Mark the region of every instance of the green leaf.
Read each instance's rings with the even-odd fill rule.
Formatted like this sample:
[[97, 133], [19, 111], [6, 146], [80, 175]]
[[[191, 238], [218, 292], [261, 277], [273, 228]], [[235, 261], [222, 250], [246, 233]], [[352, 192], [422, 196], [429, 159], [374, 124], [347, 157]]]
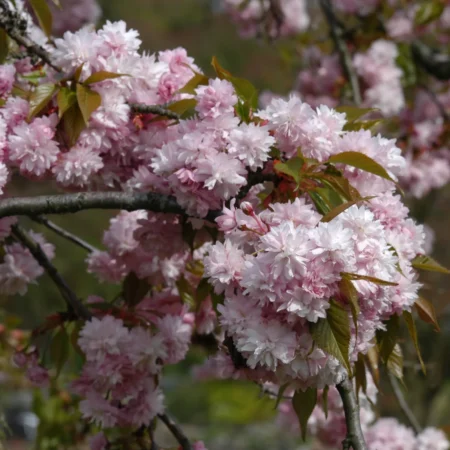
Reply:
[[305, 391], [297, 390], [294, 395], [292, 400], [292, 404], [295, 412], [299, 420], [302, 435], [302, 439], [305, 440], [306, 436], [307, 426], [308, 421], [316, 405], [317, 401], [317, 389], [313, 388], [309, 388]]
[[180, 115], [181, 116], [188, 111], [195, 108], [197, 101], [194, 99], [182, 99], [167, 106], [167, 109], [176, 113]]
[[49, 7], [46, 0], [29, 0], [29, 1], [38, 20], [41, 28], [49, 38], [52, 33], [52, 15]]
[[378, 350], [376, 346], [374, 346], [370, 348], [369, 349], [366, 356], [367, 366], [369, 369], [371, 373], [372, 377], [374, 381], [378, 388], [380, 378], [379, 367], [379, 354]]
[[347, 278], [350, 280], [363, 280], [371, 282], [379, 285], [386, 286], [397, 286], [398, 283], [392, 282], [391, 282], [374, 277], [363, 275], [344, 272], [341, 273], [342, 276]]
[[412, 266], [417, 269], [421, 269], [421, 270], [438, 272], [446, 274], [450, 274], [450, 271], [441, 265], [429, 256], [423, 255], [417, 255], [412, 262]]
[[100, 94], [94, 91], [88, 87], [82, 85], [78, 83], [76, 87], [76, 93], [79, 107], [83, 117], [85, 124], [87, 125], [92, 113], [101, 105], [101, 98]]
[[9, 51], [9, 41], [8, 36], [4, 29], [0, 28], [0, 64], [4, 63], [8, 55]]
[[433, 325], [436, 331], [439, 332], [440, 328], [437, 319], [436, 313], [433, 304], [429, 301], [423, 297], [419, 297], [416, 301], [414, 305], [417, 311], [420, 318], [425, 322]]
[[52, 0], [52, 1], [55, 5], [56, 6], [61, 9], [62, 7], [60, 1], [61, 0]]
[[416, 25], [420, 25], [421, 26], [426, 25], [439, 18], [444, 10], [445, 6], [444, 1], [438, 0], [424, 0], [421, 4], [416, 13], [414, 21]]
[[377, 332], [377, 337], [379, 344], [379, 353], [382, 360], [383, 360], [386, 364], [398, 340], [400, 329], [400, 325], [399, 316], [394, 314], [390, 318], [386, 323], [386, 330], [384, 331]]
[[196, 297], [197, 305], [201, 304], [208, 296], [210, 293], [212, 287], [209, 283], [207, 278], [202, 278], [199, 283], [196, 290]]
[[193, 289], [189, 282], [188, 282], [184, 276], [182, 276], [177, 280], [176, 284], [179, 294], [183, 302], [186, 303], [192, 307], [196, 306], [195, 305], [195, 297]]
[[43, 109], [48, 105], [52, 98], [57, 88], [54, 83], [45, 83], [36, 87], [36, 89], [31, 93], [29, 103], [30, 101], [30, 108], [28, 116], [28, 120], [34, 117]]
[[396, 59], [396, 64], [402, 71], [402, 83], [403, 87], [407, 87], [414, 86], [417, 81], [417, 70], [413, 55], [411, 49], [411, 45], [408, 43], [398, 43], [397, 45], [398, 55]]
[[130, 307], [135, 307], [146, 296], [149, 291], [150, 287], [146, 279], [139, 279], [134, 272], [130, 272], [126, 277], [123, 283], [123, 295], [125, 303]]
[[310, 330], [313, 338], [318, 347], [338, 359], [347, 369], [350, 374], [351, 370], [349, 360], [350, 326], [348, 314], [346, 310], [334, 300], [331, 300], [330, 307], [327, 311], [327, 317], [324, 319], [320, 319], [315, 323], [310, 323]]
[[352, 313], [353, 320], [355, 327], [357, 333], [358, 330], [358, 323], [357, 321], [360, 310], [358, 300], [358, 293], [351, 280], [344, 276], [341, 280], [339, 284], [340, 292], [348, 302], [350, 306]]
[[82, 64], [75, 69], [73, 76], [73, 80], [76, 82], [78, 82], [81, 76], [84, 64], [83, 62]]
[[77, 97], [75, 92], [69, 88], [63, 86], [59, 91], [57, 97], [57, 103], [59, 111], [58, 112], [58, 117], [61, 119], [65, 112], [74, 105], [77, 101]]
[[395, 183], [396, 183], [382, 166], [371, 158], [362, 153], [353, 151], [347, 151], [334, 155], [329, 158], [328, 162], [335, 163], [340, 163], [352, 166], [365, 171], [379, 176]]
[[274, 409], [277, 409], [280, 403], [283, 399], [284, 393], [288, 387], [290, 383], [286, 383], [282, 385], [281, 385], [278, 391], [278, 392], [275, 404]]
[[127, 76], [129, 75], [109, 72], [107, 71], [101, 71], [94, 73], [87, 78], [83, 83], [85, 85], [89, 85], [107, 80], [112, 79], [118, 78], [120, 77]]
[[56, 369], [56, 378], [58, 377], [62, 369], [68, 358], [70, 346], [69, 337], [65, 328], [62, 325], [54, 335], [51, 342], [50, 351], [50, 356], [53, 363]]
[[364, 393], [366, 393], [367, 387], [366, 366], [365, 368], [364, 358], [362, 354], [359, 354], [354, 366], [355, 368], [355, 377], [356, 389], [357, 399], [358, 397], [359, 391], [362, 389]]
[[396, 344], [393, 349], [391, 353], [387, 362], [387, 370], [391, 373], [397, 378], [401, 380], [403, 379], [403, 356], [401, 348], [399, 344]]
[[211, 63], [216, 73], [218, 78], [224, 80], [222, 79], [229, 80], [232, 76], [232, 74], [227, 70], [222, 67], [215, 56], [213, 56]]
[[409, 333], [413, 341], [417, 354], [422, 370], [423, 374], [426, 375], [426, 368], [421, 355], [418, 339], [417, 331], [413, 316], [410, 312], [404, 310], [403, 315], [403, 316], [406, 322]]
[[326, 215], [332, 209], [329, 205], [324, 199], [322, 195], [318, 192], [314, 191], [308, 191], [308, 194], [313, 202], [316, 208], [321, 214]]
[[354, 131], [367, 130], [371, 130], [385, 121], [385, 119], [371, 119], [373, 120], [360, 121], [356, 121], [348, 123], [343, 127], [344, 131]]
[[178, 93], [196, 94], [195, 93], [195, 91], [198, 86], [203, 85], [207, 85], [209, 81], [209, 78], [205, 75], [194, 71], [194, 76], [188, 81], [184, 87], [178, 90]]
[[280, 162], [276, 163], [274, 167], [277, 172], [282, 173], [289, 176], [294, 179], [297, 184], [300, 182], [302, 169], [305, 163], [304, 159], [300, 157], [294, 157], [285, 162]]
[[63, 127], [68, 139], [69, 146], [73, 146], [76, 142], [81, 133], [86, 127], [86, 125], [81, 111], [77, 103], [68, 108], [64, 115], [63, 120]]
[[323, 390], [322, 394], [322, 398], [323, 408], [326, 420], [328, 417], [328, 399], [329, 387], [330, 386], [326, 385]]
[[369, 196], [371, 197], [366, 197], [344, 203], [336, 207], [322, 217], [321, 222], [329, 222], [343, 212], [355, 204], [375, 198], [375, 196]]
[[374, 112], [379, 110], [375, 108], [363, 108], [352, 106], [342, 106], [335, 108], [335, 110], [340, 113], [344, 113], [346, 114], [347, 122], [351, 122], [350, 123], [355, 121], [361, 117], [371, 112]]

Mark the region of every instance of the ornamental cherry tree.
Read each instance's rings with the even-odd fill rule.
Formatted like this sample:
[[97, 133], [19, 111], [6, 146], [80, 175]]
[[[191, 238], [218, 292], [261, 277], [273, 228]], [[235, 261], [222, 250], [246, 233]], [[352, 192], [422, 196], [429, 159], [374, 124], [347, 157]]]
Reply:
[[[1, 53], [0, 164], [0, 235], [4, 249], [0, 269], [0, 291], [6, 295], [23, 294], [46, 273], [66, 303], [67, 310], [53, 313], [29, 335], [13, 333], [6, 341], [14, 367], [38, 387], [52, 386], [66, 363], [71, 345], [82, 356], [83, 364], [68, 388], [79, 403], [80, 427], [75, 439], [89, 438], [91, 449], [158, 449], [153, 432], [159, 422], [166, 426], [184, 450], [205, 448], [203, 442], [190, 440], [166, 410], [161, 382], [166, 367], [184, 361], [191, 346], [213, 341], [214, 353], [196, 371], [198, 377], [249, 380], [280, 401], [281, 417], [288, 424], [294, 411], [304, 437], [308, 428], [322, 443], [331, 438], [323, 416], [328, 413], [338, 426], [328, 445], [354, 449], [379, 448], [388, 428], [410, 436], [410, 449], [447, 448], [448, 442], [438, 430], [428, 429], [416, 437], [389, 418], [375, 423], [369, 407], [374, 401], [382, 363], [395, 378], [402, 379], [402, 354], [399, 342], [400, 321], [404, 321], [418, 350], [413, 311], [418, 311], [420, 319], [437, 326], [432, 304], [420, 296], [419, 270], [448, 271], [426, 255], [424, 228], [411, 218], [398, 184], [408, 165], [396, 141], [371, 132], [361, 118], [368, 110], [354, 107], [338, 110], [324, 104], [311, 105], [294, 95], [286, 99], [274, 98], [258, 109], [258, 93], [250, 82], [229, 72], [213, 57], [214, 76], [208, 77], [182, 47], [151, 54], [140, 52], [139, 34], [122, 22], [108, 22], [98, 30], [88, 26], [53, 38], [50, 9], [44, 0], [28, 2], [41, 27], [37, 28], [22, 1], [0, 0]], [[58, 248], [22, 223], [25, 215], [86, 250], [86, 271], [122, 289], [117, 298], [79, 297], [52, 262]], [[103, 249], [97, 249], [49, 220], [48, 215], [73, 213], [88, 209], [121, 210], [103, 233]], [[53, 195], [25, 197], [9, 195], [17, 179], [33, 183], [52, 183]], [[41, 339], [44, 335], [52, 341], [52, 362], [44, 364]], [[281, 31], [305, 25], [290, 22]]]

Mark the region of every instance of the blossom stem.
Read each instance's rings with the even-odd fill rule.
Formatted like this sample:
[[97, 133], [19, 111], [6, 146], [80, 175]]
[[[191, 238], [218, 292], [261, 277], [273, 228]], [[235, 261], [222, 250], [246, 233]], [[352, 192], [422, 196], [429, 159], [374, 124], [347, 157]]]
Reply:
[[[73, 213], [89, 209], [106, 209], [125, 210], [130, 211], [142, 209], [157, 212], [180, 214], [184, 216], [188, 216], [185, 210], [179, 205], [174, 197], [155, 193], [102, 192], [82, 192], [84, 193], [67, 194], [48, 196], [22, 197], [5, 199], [0, 201], [0, 218], [16, 215], [21, 215], [33, 217], [43, 214], [60, 214]], [[204, 219], [212, 222], [220, 215], [220, 211], [210, 211]]]
[[178, 425], [169, 417], [165, 414], [159, 414], [158, 417], [166, 426], [176, 439], [180, 445], [183, 450], [192, 450], [192, 446], [190, 442], [184, 433]]
[[31, 219], [38, 223], [43, 225], [57, 234], [66, 239], [74, 243], [80, 247], [90, 252], [94, 252], [98, 250], [97, 249], [76, 235], [68, 231], [49, 220], [43, 216], [36, 216]]
[[396, 377], [392, 373], [388, 373], [389, 381], [395, 396], [400, 407], [410, 424], [417, 434], [418, 434], [423, 430], [419, 423], [417, 419], [410, 408], [405, 398], [398, 381]]
[[149, 114], [149, 113], [153, 114], [167, 117], [172, 119], [179, 120], [181, 115], [164, 107], [159, 105], [155, 105], [137, 104], [135, 103], [130, 105], [133, 111], [138, 113]]
[[62, 72], [61, 68], [55, 65], [54, 65], [48, 52], [41, 46], [32, 41], [26, 34], [26, 27], [27, 25], [26, 20], [21, 17], [19, 12], [11, 10], [6, 1], [4, 0], [0, 0], [0, 28], [3, 28], [8, 35], [18, 44], [26, 49], [29, 54], [33, 54], [37, 56], [51, 67], [58, 72]]
[[86, 319], [91, 319], [91, 314], [81, 301], [70, 288], [54, 266], [52, 264], [38, 243], [36, 243], [19, 225], [12, 225], [12, 235], [27, 248], [35, 259], [48, 274], [59, 290], [70, 310], [72, 310], [79, 318]]
[[358, 106], [362, 103], [361, 93], [358, 78], [353, 66], [352, 58], [344, 38], [345, 33], [342, 27], [336, 17], [330, 0], [320, 0], [321, 8], [330, 28], [330, 33], [340, 57], [341, 64], [350, 83], [354, 103]]
[[354, 392], [352, 383], [347, 376], [343, 381], [336, 386], [343, 402], [347, 431], [346, 437], [343, 442], [343, 449], [346, 450], [353, 448], [353, 450], [367, 450], [367, 448], [361, 426], [359, 406]]

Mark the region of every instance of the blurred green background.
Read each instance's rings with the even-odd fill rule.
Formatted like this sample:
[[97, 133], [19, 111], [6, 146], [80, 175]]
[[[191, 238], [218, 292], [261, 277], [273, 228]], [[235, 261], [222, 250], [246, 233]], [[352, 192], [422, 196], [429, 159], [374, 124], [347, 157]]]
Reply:
[[[237, 76], [248, 78], [261, 90], [267, 89], [286, 94], [294, 83], [297, 68], [302, 62], [295, 59], [295, 44], [283, 40], [273, 43], [261, 40], [242, 40], [226, 15], [213, 12], [213, 0], [102, 0], [103, 20], [122, 20], [140, 32], [144, 50], [154, 52], [183, 45], [206, 73], [212, 73], [210, 62], [213, 55], [217, 57], [221, 64]], [[191, 378], [191, 367], [205, 357], [201, 350], [194, 350], [183, 364], [166, 371], [164, 382], [168, 408], [185, 426], [191, 437], [204, 439], [210, 449], [298, 449], [302, 444], [299, 436], [293, 436], [278, 428], [274, 419], [273, 401], [260, 397], [258, 386], [238, 382], [217, 382], [199, 383]], [[428, 370], [427, 378], [421, 374], [413, 348], [406, 347], [406, 395], [420, 423], [446, 427], [450, 424], [450, 311], [448, 305], [450, 278], [440, 275], [430, 275], [424, 280], [434, 286], [432, 290], [425, 286], [424, 296], [434, 302], [440, 321], [442, 331], [439, 335], [429, 327], [419, 324], [420, 340], [423, 354]], [[27, 222], [36, 230], [43, 232], [58, 248], [55, 264], [80, 297], [94, 294], [110, 299], [118, 293], [119, 287], [100, 283], [92, 276], [86, 273], [84, 260], [86, 252], [34, 223]], [[55, 287], [43, 276], [39, 284], [30, 286], [26, 296], [2, 299], [3, 307], [24, 318], [23, 327], [30, 328], [39, 324], [46, 315], [64, 306]], [[427, 213], [426, 221], [436, 231], [435, 258], [450, 268], [449, 212], [450, 189], [444, 189], [438, 193], [432, 206]], [[87, 212], [51, 219], [58, 224], [77, 234], [93, 245], [101, 248], [102, 233], [114, 212]], [[382, 415], [394, 415], [404, 420], [389, 386], [383, 384], [380, 396], [380, 411]], [[29, 182], [18, 186], [15, 195], [46, 193], [46, 187], [30, 186]], [[430, 205], [430, 199], [414, 205], [415, 210], [421, 210]]]

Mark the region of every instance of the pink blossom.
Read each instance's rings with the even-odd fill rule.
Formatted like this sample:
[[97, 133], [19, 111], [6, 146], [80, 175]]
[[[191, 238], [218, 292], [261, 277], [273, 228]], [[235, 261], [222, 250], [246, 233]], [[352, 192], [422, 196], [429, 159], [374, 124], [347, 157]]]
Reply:
[[44, 368], [38, 365], [31, 365], [28, 369], [26, 374], [28, 379], [30, 380], [32, 384], [38, 387], [45, 387], [48, 385], [49, 381], [49, 376], [48, 371]]
[[401, 424], [395, 418], [384, 418], [379, 420], [365, 432], [365, 438], [369, 449], [377, 450], [381, 448], [388, 450], [393, 450], [411, 448], [412, 450], [415, 446], [415, 437], [413, 431]]
[[207, 86], [201, 86], [196, 89], [197, 104], [196, 109], [202, 117], [217, 118], [219, 115], [233, 112], [233, 108], [237, 101], [237, 97], [233, 86], [228, 80], [212, 79]]
[[191, 337], [192, 329], [190, 325], [183, 323], [181, 317], [177, 316], [166, 315], [158, 321], [158, 327], [163, 339], [163, 342], [167, 349], [168, 356], [165, 362], [169, 364], [173, 364], [184, 359], [185, 356], [188, 350]]
[[16, 70], [13, 65], [0, 65], [0, 97], [5, 97], [9, 95], [13, 87], [15, 80], [15, 76]]
[[88, 442], [91, 450], [106, 450], [106, 446], [108, 445], [108, 441], [105, 436], [101, 431], [88, 439]]
[[436, 428], [430, 427], [426, 427], [417, 437], [417, 441], [414, 450], [448, 450], [450, 447], [450, 443], [447, 437], [443, 431]]

